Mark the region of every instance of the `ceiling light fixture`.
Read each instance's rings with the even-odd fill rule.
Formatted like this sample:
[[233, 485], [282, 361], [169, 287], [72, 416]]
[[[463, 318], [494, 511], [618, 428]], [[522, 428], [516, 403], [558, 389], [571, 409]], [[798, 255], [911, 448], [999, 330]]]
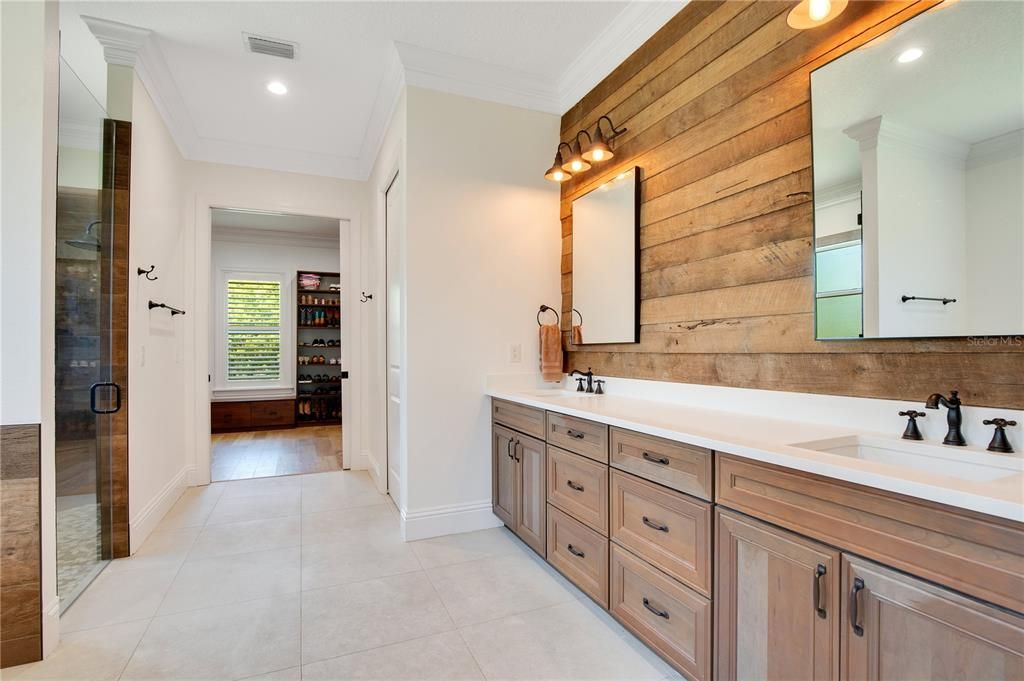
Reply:
[[834, 19], [843, 12], [849, 0], [801, 0], [790, 12], [787, 18], [788, 25], [794, 29], [803, 30], [813, 28], [824, 24]]
[[273, 94], [278, 95], [283, 95], [287, 93], [288, 89], [286, 85], [280, 81], [274, 81], [269, 82], [266, 86], [267, 90]]
[[[545, 178], [555, 182], [564, 182], [571, 178], [574, 173], [584, 172], [592, 167], [592, 163], [600, 163], [615, 157], [610, 144], [617, 136], [625, 132], [626, 128], [616, 129], [613, 122], [607, 115], [602, 115], [597, 122], [592, 136], [588, 130], [584, 129], [577, 132], [572, 142], [560, 142], [556, 153], [554, 165], [545, 174]], [[601, 128], [601, 121], [607, 121], [611, 133], [606, 137]], [[568, 149], [568, 156], [563, 158], [562, 151], [563, 146]], [[581, 144], [581, 137], [586, 137], [586, 144]]]
[[900, 63], [909, 63], [915, 61], [921, 57], [924, 53], [922, 49], [916, 47], [912, 47], [905, 50], [898, 55], [897, 60]]

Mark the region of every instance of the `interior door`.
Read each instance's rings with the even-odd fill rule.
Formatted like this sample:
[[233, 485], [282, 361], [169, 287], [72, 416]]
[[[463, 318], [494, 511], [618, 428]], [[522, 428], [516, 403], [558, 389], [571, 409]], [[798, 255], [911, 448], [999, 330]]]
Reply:
[[728, 511], [718, 510], [715, 615], [717, 634], [715, 676], [719, 680], [774, 679], [831, 680], [838, 678], [839, 658], [839, 554], [834, 549], [797, 535]]
[[546, 555], [546, 467], [545, 445], [542, 441], [522, 435], [516, 435], [516, 442], [513, 448], [517, 469], [516, 481], [518, 486], [516, 498], [516, 519], [515, 530], [522, 540], [543, 556]]
[[1024, 618], [1020, 617], [857, 557], [843, 554], [842, 572], [847, 611], [843, 617], [841, 678], [845, 681], [896, 681], [906, 679], [929, 681], [955, 678], [994, 681], [1007, 681], [1024, 678]]
[[386, 381], [387, 403], [386, 415], [387, 423], [387, 473], [388, 493], [400, 504], [400, 493], [403, 475], [400, 453], [401, 415], [400, 409], [402, 397], [400, 384], [404, 343], [402, 323], [402, 309], [404, 282], [403, 258], [400, 238], [404, 218], [403, 211], [401, 179], [397, 174], [385, 194], [386, 283]]

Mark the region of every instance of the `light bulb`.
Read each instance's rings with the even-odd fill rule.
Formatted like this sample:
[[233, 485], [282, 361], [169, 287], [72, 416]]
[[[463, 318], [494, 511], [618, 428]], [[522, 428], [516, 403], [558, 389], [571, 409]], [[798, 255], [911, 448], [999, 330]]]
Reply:
[[831, 0], [809, 0], [808, 11], [809, 18], [814, 21], [819, 21], [827, 17], [831, 9]]
[[910, 63], [920, 58], [923, 54], [923, 50], [919, 48], [914, 47], [904, 50], [897, 58], [898, 63]]
[[559, 171], [554, 172], [552, 176], [555, 181], [560, 182], [564, 179], [564, 174], [561, 170], [557, 170]]
[[287, 94], [288, 90], [287, 86], [283, 83], [279, 81], [272, 81], [266, 85], [268, 91], [276, 95], [282, 95]]
[[578, 171], [582, 170], [583, 165], [581, 161], [576, 160], [572, 162], [571, 167], [572, 171]]
[[593, 160], [600, 161], [604, 160], [604, 151], [600, 149], [597, 149], [592, 152]]

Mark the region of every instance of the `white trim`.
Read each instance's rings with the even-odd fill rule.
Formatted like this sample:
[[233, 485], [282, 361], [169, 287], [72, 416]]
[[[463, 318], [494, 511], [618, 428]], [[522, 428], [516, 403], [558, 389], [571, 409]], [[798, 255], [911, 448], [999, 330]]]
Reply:
[[137, 61], [138, 53], [150, 38], [152, 32], [146, 29], [117, 22], [83, 15], [81, 18], [102, 46], [105, 60], [108, 64], [134, 67]]
[[972, 145], [968, 153], [966, 167], [971, 169], [1015, 158], [1021, 157], [1024, 152], [1024, 129], [1018, 129], [998, 136], [980, 141]]
[[134, 554], [140, 547], [179, 498], [186, 488], [189, 475], [189, 466], [182, 468], [146, 506], [131, 519], [129, 525], [130, 553]]
[[557, 83], [557, 106], [554, 113], [563, 114], [571, 108], [688, 4], [690, 0], [673, 0], [669, 2], [634, 1], [628, 4], [567, 68]]
[[856, 179], [836, 184], [820, 189], [816, 189], [813, 196], [815, 210], [826, 208], [848, 202], [855, 199], [859, 201], [861, 189], [862, 189], [860, 179]]
[[465, 504], [439, 506], [416, 511], [400, 510], [404, 541], [412, 541], [446, 535], [469, 532], [503, 526], [502, 521], [493, 514], [491, 499]]
[[44, 605], [42, 616], [42, 631], [43, 649], [42, 653], [44, 660], [56, 651], [59, 643], [60, 623], [60, 601], [59, 597], [55, 597], [49, 601], [49, 603]]
[[212, 241], [252, 244], [263, 244], [279, 246], [301, 246], [317, 248], [338, 248], [340, 244], [338, 237], [320, 236], [277, 230], [249, 229], [241, 227], [218, 227], [213, 230]]
[[294, 399], [296, 396], [294, 388], [216, 388], [211, 391], [211, 402], [225, 402], [282, 399]]

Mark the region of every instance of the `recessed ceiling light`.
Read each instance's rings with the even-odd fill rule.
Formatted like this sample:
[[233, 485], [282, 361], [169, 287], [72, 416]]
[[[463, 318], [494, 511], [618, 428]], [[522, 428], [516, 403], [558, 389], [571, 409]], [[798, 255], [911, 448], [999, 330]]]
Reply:
[[920, 58], [923, 54], [923, 50], [919, 48], [914, 47], [904, 50], [897, 58], [898, 63], [910, 63]]
[[287, 94], [288, 90], [287, 86], [283, 83], [279, 81], [271, 81], [266, 86], [268, 91], [276, 95], [282, 95]]

